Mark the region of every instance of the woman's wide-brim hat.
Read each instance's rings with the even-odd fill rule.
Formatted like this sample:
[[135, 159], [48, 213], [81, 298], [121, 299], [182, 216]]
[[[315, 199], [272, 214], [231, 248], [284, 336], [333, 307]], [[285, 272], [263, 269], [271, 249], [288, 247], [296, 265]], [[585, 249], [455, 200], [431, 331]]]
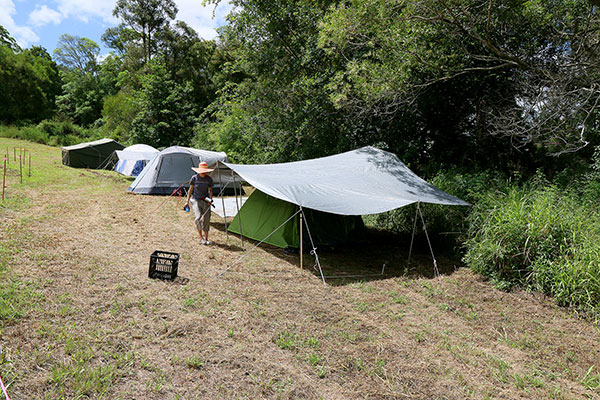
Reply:
[[208, 173], [214, 171], [214, 169], [212, 169], [208, 168], [208, 164], [205, 162], [200, 162], [198, 167], [197, 168], [193, 167], [191, 169], [198, 173]]

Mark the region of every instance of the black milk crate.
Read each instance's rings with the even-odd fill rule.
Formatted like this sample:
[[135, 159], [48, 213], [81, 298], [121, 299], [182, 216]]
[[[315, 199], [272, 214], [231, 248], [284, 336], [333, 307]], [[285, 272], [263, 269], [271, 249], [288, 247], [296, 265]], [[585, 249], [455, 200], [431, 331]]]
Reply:
[[149, 272], [148, 274], [149, 278], [153, 278], [174, 280], [177, 276], [178, 269], [179, 255], [178, 253], [156, 250], [150, 256]]

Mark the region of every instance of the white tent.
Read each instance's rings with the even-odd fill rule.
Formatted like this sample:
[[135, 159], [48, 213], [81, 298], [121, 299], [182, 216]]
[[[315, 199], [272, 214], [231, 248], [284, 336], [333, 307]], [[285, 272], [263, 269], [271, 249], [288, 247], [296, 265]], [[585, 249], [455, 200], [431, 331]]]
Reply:
[[124, 175], [131, 176], [138, 176], [150, 160], [160, 152], [153, 147], [145, 144], [135, 144], [124, 149], [115, 151], [117, 160], [114, 170]]
[[207, 162], [210, 168], [214, 168], [218, 161], [227, 161], [226, 153], [194, 149], [178, 146], [173, 146], [159, 152], [146, 166], [126, 191], [138, 194], [146, 194], [169, 195], [174, 193], [177, 189], [189, 187], [189, 180], [195, 174], [191, 167], [197, 167], [201, 161]]

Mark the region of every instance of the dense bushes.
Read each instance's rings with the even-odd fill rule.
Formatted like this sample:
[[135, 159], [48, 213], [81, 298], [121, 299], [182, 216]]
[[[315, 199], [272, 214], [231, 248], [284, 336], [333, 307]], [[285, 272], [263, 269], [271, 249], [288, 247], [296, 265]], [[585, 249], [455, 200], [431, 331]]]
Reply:
[[90, 141], [102, 138], [102, 133], [97, 129], [84, 129], [68, 121], [59, 121], [45, 120], [36, 125], [31, 125], [22, 127], [8, 126], [4, 126], [0, 125], [0, 137], [14, 138], [55, 146], [67, 146], [83, 142]]
[[600, 214], [584, 204], [584, 200], [580, 196], [548, 184], [534, 184], [523, 188], [513, 187], [504, 192], [493, 191], [482, 197], [475, 206], [470, 217], [470, 224], [464, 260], [473, 270], [490, 278], [501, 288], [521, 286], [541, 291], [555, 297], [559, 304], [572, 306], [600, 318]]

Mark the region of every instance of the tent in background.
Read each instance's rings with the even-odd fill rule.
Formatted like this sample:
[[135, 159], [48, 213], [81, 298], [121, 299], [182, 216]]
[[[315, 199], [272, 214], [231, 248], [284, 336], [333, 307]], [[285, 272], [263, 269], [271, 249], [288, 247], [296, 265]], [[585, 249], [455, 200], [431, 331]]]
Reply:
[[131, 176], [138, 176], [143, 169], [151, 159], [159, 153], [159, 151], [153, 147], [145, 144], [136, 144], [121, 150], [116, 150], [115, 153], [116, 163], [114, 167], [114, 170], [124, 175]]
[[112, 155], [115, 150], [121, 150], [126, 147], [111, 139], [105, 138], [98, 140], [66, 147], [62, 147], [62, 163], [65, 165], [77, 168], [82, 168], [101, 169], [106, 168]]
[[[243, 165], [224, 163], [244, 180], [256, 188], [229, 226], [229, 230], [260, 241], [264, 241], [282, 247], [298, 247], [299, 217], [284, 222], [302, 210], [306, 223], [312, 234], [315, 244], [336, 244], [350, 238], [363, 227], [360, 215], [380, 213], [418, 202], [451, 205], [467, 205], [469, 204], [437, 188], [420, 178], [404, 165], [394, 154], [371, 147], [364, 147], [357, 150], [322, 158], [296, 162], [265, 165]], [[282, 223], [282, 228], [267, 238]]]
[[[194, 149], [178, 146], [172, 146], [159, 152], [146, 166], [126, 191], [133, 193], [140, 194], [169, 195], [181, 187], [188, 188], [190, 179], [194, 173], [191, 168], [198, 166], [199, 162], [204, 161], [212, 168], [216, 167], [217, 161], [227, 161], [226, 153]], [[214, 188], [214, 195], [218, 194], [219, 188]], [[212, 175], [216, 182], [215, 176], [213, 171]]]

